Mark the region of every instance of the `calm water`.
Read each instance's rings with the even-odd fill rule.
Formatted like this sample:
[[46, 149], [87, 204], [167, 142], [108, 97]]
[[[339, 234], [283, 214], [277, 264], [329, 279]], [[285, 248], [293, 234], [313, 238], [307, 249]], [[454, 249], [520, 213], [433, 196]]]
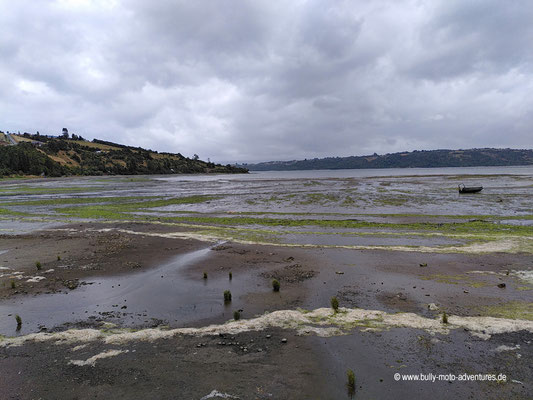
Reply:
[[[251, 171], [246, 177], [246, 179], [307, 179], [330, 178], [384, 177], [419, 176], [442, 175], [498, 175], [502, 174], [517, 175], [528, 175], [533, 176], [533, 165], [529, 166], [522, 166], [502, 167], [498, 166], [488, 167], [459, 167], [437, 168], [400, 168], [378, 169], [352, 169], [330, 170], [308, 170], [286, 171]], [[226, 179], [242, 179], [244, 175], [179, 175], [177, 176], [165, 176], [158, 179], [171, 180], [191, 180], [200, 181]]]

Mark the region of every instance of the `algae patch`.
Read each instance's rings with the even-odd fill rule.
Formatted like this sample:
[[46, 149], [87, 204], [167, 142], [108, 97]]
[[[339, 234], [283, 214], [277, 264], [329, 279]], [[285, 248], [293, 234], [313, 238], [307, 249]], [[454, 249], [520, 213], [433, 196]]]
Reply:
[[495, 305], [485, 306], [479, 308], [482, 313], [491, 316], [501, 318], [511, 319], [516, 320], [524, 320], [533, 321], [533, 303], [529, 302], [513, 301]]
[[432, 280], [436, 282], [441, 283], [467, 286], [475, 288], [490, 286], [493, 284], [485, 281], [478, 280], [470, 276], [464, 275], [453, 275], [435, 274], [430, 275], [421, 277], [422, 280]]

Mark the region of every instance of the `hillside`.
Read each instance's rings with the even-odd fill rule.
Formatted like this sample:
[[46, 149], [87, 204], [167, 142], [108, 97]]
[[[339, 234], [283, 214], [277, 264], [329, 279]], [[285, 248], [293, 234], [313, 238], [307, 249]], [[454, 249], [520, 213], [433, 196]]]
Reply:
[[274, 161], [255, 164], [242, 165], [252, 171], [281, 170], [342, 169], [402, 168], [462, 167], [483, 166], [506, 166], [533, 165], [533, 150], [499, 149], [483, 148], [485, 149], [453, 150], [440, 150], [418, 151], [379, 155], [321, 158], [288, 161]]
[[[222, 165], [200, 160], [195, 157], [191, 159], [179, 154], [164, 153], [107, 142], [96, 139], [90, 142], [76, 136], [72, 138], [24, 134], [25, 135], [3, 135], [0, 140], [3, 144], [0, 148], [0, 176], [19, 175], [40, 175], [51, 176], [74, 175], [104, 175], [173, 174], [196, 173], [247, 173], [246, 168], [239, 168], [229, 165]], [[16, 145], [11, 144], [10, 137]]]

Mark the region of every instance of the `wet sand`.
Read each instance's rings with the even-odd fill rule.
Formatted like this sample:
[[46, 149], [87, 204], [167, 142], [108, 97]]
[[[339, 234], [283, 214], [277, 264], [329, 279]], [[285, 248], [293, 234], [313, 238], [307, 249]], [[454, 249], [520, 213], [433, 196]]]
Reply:
[[[516, 278], [501, 272], [518, 265], [532, 266], [529, 254], [424, 254], [407, 252], [288, 248], [230, 243], [212, 243], [155, 236], [177, 228], [162, 225], [128, 224], [77, 224], [20, 236], [3, 236], [2, 243], [7, 252], [0, 255], [2, 263], [26, 276], [11, 290], [8, 277], [1, 278], [0, 326], [2, 335], [13, 336], [37, 332], [58, 332], [66, 329], [103, 328], [103, 323], [114, 323], [116, 328], [153, 328], [200, 327], [232, 320], [233, 311], [241, 309], [243, 320], [272, 311], [328, 307], [331, 296], [338, 296], [341, 307], [412, 313], [437, 319], [440, 312], [427, 309], [430, 302], [452, 315], [481, 316], [480, 306], [512, 301], [531, 301], [530, 292], [517, 290]], [[215, 390], [243, 399], [350, 398], [346, 385], [346, 369], [354, 369], [357, 384], [355, 398], [481, 398], [530, 398], [533, 391], [531, 332], [523, 331], [494, 335], [486, 341], [460, 329], [446, 334], [432, 334], [420, 329], [393, 328], [375, 332], [355, 327], [344, 335], [328, 337], [300, 335], [293, 329], [268, 328], [231, 335], [179, 335], [151, 341], [134, 341], [114, 346], [97, 341], [86, 343], [28, 342], [21, 346], [0, 346], [0, 386], [6, 399], [158, 398], [200, 399]], [[395, 373], [505, 373], [510, 381], [504, 384], [481, 382], [395, 382]], [[439, 281], [431, 276], [458, 276], [475, 269], [496, 273], [454, 283]], [[231, 305], [223, 304], [222, 291], [230, 288], [234, 297]], [[275, 294], [270, 287], [273, 277], [281, 281], [281, 291]], [[22, 329], [17, 331], [13, 313], [19, 313], [23, 319]], [[36, 274], [47, 278], [39, 282], [25, 282]], [[91, 359], [112, 350], [119, 351], [113, 356]], [[36, 271], [35, 260], [42, 260], [42, 271]], [[502, 345], [514, 350], [496, 351]]]
[[[166, 398], [170, 399], [365, 399], [532, 398], [533, 283], [532, 176], [529, 169], [477, 169], [421, 172], [377, 171], [303, 172], [241, 176], [88, 177], [7, 181], [0, 190], [0, 399]], [[506, 382], [454, 382], [449, 374], [506, 374]], [[433, 382], [395, 380], [395, 374], [442, 374], [444, 379]], [[480, 194], [460, 197], [455, 182], [485, 186]], [[346, 373], [350, 368], [355, 373], [355, 393], [348, 390]], [[338, 313], [329, 307], [333, 295], [339, 300]], [[232, 302], [224, 302], [223, 291], [231, 290]], [[272, 290], [272, 279], [280, 281], [281, 291]], [[232, 321], [237, 310], [241, 320]]]

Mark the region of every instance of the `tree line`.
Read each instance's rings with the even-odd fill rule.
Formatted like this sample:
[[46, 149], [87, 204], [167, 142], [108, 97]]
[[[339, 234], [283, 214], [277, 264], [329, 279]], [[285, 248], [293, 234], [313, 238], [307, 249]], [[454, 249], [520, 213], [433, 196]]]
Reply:
[[494, 166], [508, 166], [533, 165], [533, 150], [501, 149], [484, 149], [452, 150], [436, 150], [405, 152], [380, 155], [376, 154], [365, 156], [335, 157], [321, 158], [287, 161], [274, 161], [255, 164], [243, 164], [250, 170], [301, 170], [324, 169], [361, 169], [384, 168], [418, 168], [451, 167]]
[[[18, 175], [39, 175], [52, 176], [75, 175], [116, 175], [200, 173], [246, 173], [247, 169], [228, 165], [222, 165], [195, 159], [187, 158], [180, 154], [158, 153], [139, 148], [134, 148], [109, 142], [99, 141], [95, 142], [115, 147], [109, 150], [104, 150], [86, 145], [84, 141], [61, 138], [53, 138], [41, 136], [37, 140], [36, 135], [31, 135], [31, 139], [39, 143], [22, 142], [15, 146], [0, 146], [0, 176]], [[51, 157], [65, 161], [61, 163]]]

